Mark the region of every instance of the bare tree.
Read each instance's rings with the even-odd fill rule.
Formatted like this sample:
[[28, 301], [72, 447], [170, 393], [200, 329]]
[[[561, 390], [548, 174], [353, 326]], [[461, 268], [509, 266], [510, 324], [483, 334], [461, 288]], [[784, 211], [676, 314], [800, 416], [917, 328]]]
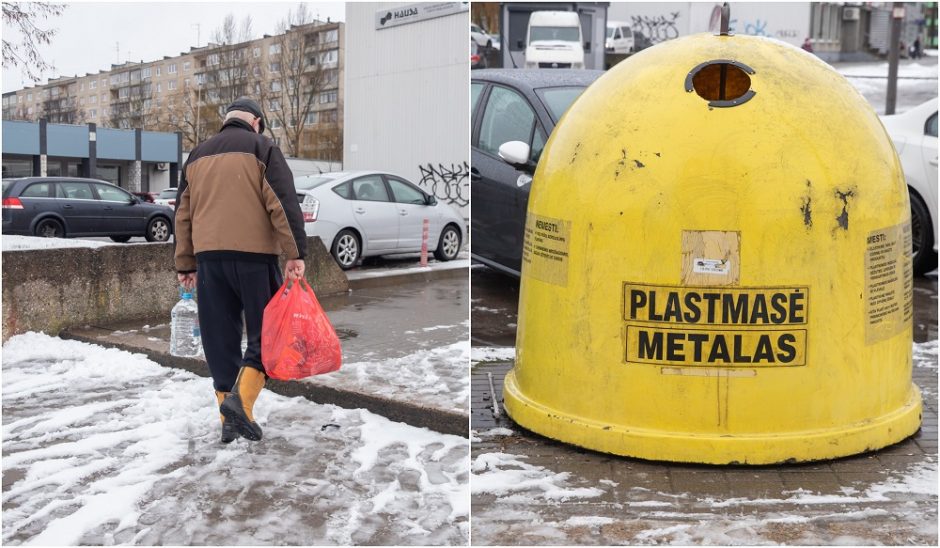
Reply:
[[2, 6], [3, 20], [4, 25], [15, 29], [21, 36], [20, 44], [9, 40], [6, 36], [2, 39], [3, 53], [3, 65], [8, 66], [18, 66], [27, 77], [34, 82], [40, 79], [44, 71], [53, 69], [53, 66], [45, 61], [39, 51], [40, 47], [50, 43], [57, 31], [56, 29], [43, 29], [38, 26], [39, 21], [60, 15], [65, 9], [67, 5], [32, 2], [4, 2]]
[[269, 96], [266, 106], [270, 117], [277, 120], [284, 131], [286, 148], [289, 156], [299, 157], [302, 153], [302, 137], [308, 126], [308, 115], [313, 111], [316, 101], [324, 87], [327, 72], [324, 68], [325, 63], [319, 48], [319, 34], [316, 23], [306, 4], [299, 4], [295, 10], [290, 10], [286, 19], [279, 22], [274, 54], [269, 56], [270, 62], [268, 83], [269, 89], [263, 91]]

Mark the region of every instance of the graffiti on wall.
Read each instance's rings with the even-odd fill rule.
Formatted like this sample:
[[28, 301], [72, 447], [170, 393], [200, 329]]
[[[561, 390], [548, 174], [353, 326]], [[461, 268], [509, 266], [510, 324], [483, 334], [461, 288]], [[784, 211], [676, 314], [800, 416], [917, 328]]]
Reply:
[[680, 12], [672, 12], [668, 17], [664, 15], [652, 16], [631, 16], [632, 22], [632, 30], [635, 32], [640, 32], [654, 44], [667, 40], [676, 38], [680, 35], [676, 25], [676, 20], [680, 17]]
[[759, 36], [777, 38], [782, 40], [799, 38], [799, 32], [795, 29], [776, 29], [768, 28], [770, 21], [757, 18], [753, 21], [745, 20], [739, 30], [737, 26], [739, 22], [737, 19], [731, 19], [729, 23], [729, 31], [752, 36]]
[[440, 163], [436, 165], [429, 163], [418, 166], [421, 176], [419, 183], [420, 187], [440, 200], [459, 208], [466, 208], [469, 204], [469, 187], [468, 183], [469, 171], [469, 166], [467, 162], [459, 163], [444, 164]]

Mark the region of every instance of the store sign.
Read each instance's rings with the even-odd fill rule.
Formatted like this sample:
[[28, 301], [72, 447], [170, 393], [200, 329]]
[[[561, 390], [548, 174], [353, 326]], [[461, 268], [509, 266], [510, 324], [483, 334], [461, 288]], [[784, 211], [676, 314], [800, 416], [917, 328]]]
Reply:
[[469, 11], [469, 2], [433, 2], [429, 3], [420, 3], [397, 6], [377, 11], [375, 15], [375, 28], [379, 30], [392, 27]]

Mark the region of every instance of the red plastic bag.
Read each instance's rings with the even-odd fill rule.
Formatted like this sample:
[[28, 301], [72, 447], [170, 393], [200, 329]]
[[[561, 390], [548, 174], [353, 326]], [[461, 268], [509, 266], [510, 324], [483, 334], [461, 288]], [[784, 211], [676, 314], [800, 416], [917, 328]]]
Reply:
[[306, 280], [302, 279], [298, 282], [291, 280], [286, 281], [266, 306], [263, 317], [261, 344], [262, 362], [268, 377], [281, 380], [294, 380], [339, 370], [342, 359], [340, 343], [335, 331]]

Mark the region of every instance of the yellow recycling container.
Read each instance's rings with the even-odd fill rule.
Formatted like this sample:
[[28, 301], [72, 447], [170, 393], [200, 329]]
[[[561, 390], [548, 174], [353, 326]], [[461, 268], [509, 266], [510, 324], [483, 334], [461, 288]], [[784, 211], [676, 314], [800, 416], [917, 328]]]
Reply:
[[912, 384], [912, 291], [910, 207], [897, 154], [873, 110], [843, 77], [812, 55], [784, 43], [756, 37], [701, 34], [678, 39], [653, 47], [617, 65], [583, 93], [559, 122], [540, 159], [531, 192], [526, 223], [515, 366], [504, 381], [505, 408], [518, 424], [548, 437], [603, 452], [657, 460], [719, 464], [763, 464], [828, 459], [880, 448], [904, 439], [919, 428], [922, 403], [918, 388]]

